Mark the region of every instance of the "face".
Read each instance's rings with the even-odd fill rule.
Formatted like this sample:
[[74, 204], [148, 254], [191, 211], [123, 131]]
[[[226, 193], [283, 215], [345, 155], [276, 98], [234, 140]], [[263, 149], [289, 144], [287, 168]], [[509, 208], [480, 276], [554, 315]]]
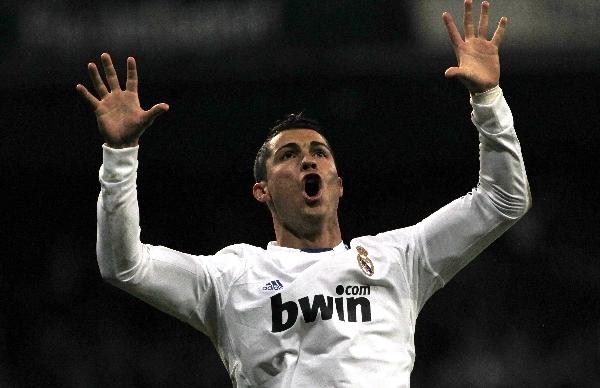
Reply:
[[337, 211], [339, 200], [343, 193], [342, 181], [338, 174], [329, 145], [325, 139], [316, 131], [309, 129], [292, 129], [283, 131], [273, 138], [269, 143], [271, 154], [266, 163], [267, 175], [267, 180], [255, 184], [253, 192], [256, 199], [267, 204], [273, 215], [274, 220], [290, 230], [301, 232], [308, 228], [318, 227], [322, 222], [333, 221], [337, 222]]

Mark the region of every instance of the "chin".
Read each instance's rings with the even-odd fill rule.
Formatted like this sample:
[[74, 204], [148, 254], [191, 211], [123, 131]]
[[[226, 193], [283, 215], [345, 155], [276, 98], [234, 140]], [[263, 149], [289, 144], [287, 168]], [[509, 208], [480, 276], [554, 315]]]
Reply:
[[307, 207], [301, 212], [303, 218], [309, 218], [313, 222], [322, 222], [325, 220], [336, 217], [336, 214], [331, 212], [330, 210], [321, 206], [314, 206], [312, 207]]

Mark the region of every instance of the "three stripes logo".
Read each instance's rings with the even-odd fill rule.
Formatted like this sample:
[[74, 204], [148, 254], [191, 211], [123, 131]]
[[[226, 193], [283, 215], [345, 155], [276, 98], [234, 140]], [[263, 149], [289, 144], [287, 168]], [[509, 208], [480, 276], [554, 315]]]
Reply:
[[269, 282], [266, 283], [262, 288], [263, 291], [266, 291], [279, 290], [283, 288], [283, 284], [277, 279], [278, 280], [273, 280]]

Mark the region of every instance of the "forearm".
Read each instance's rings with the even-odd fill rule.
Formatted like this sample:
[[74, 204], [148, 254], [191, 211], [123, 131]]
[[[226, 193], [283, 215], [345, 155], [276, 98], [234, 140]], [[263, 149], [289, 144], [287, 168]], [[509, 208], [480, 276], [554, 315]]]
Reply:
[[200, 258], [163, 247], [142, 244], [140, 240], [139, 213], [136, 185], [138, 148], [113, 149], [103, 145], [103, 164], [99, 175], [101, 186], [97, 209], [97, 258], [102, 276], [105, 280], [169, 314], [190, 324], [210, 336], [214, 336], [215, 318], [210, 314], [216, 303], [213, 280], [211, 276], [209, 257]]
[[512, 115], [499, 89], [486, 95], [473, 97], [473, 121], [479, 132], [480, 146], [480, 166], [478, 186], [468, 194], [452, 202], [417, 224], [419, 240], [424, 260], [424, 269], [441, 280], [442, 285], [446, 282], [519, 219], [531, 207], [531, 199], [520, 146], [513, 127]]
[[136, 186], [137, 170], [137, 147], [122, 149], [114, 149], [103, 145], [103, 163], [99, 173], [99, 178], [101, 185], [101, 191], [98, 199], [97, 212], [97, 259], [103, 278], [110, 280], [127, 281], [132, 280], [143, 257], [142, 253], [143, 247], [139, 238], [139, 215]]
[[472, 120], [479, 133], [480, 165], [478, 190], [488, 195], [494, 205], [503, 216], [512, 219], [522, 216], [531, 206], [531, 196], [520, 145], [515, 132], [512, 114], [502, 94], [502, 90], [498, 87], [484, 94], [472, 96], [471, 103], [473, 107]]

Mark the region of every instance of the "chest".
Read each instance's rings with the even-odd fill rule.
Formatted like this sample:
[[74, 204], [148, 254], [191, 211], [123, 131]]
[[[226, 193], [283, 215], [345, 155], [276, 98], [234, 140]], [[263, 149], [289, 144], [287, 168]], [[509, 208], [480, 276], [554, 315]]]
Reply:
[[249, 268], [231, 287], [225, 307], [224, 320], [234, 354], [241, 361], [245, 374], [260, 385], [297, 368], [300, 374], [310, 375], [312, 370], [329, 370], [336, 375], [341, 369], [358, 370], [375, 365], [379, 368], [389, 364], [397, 368], [400, 359], [411, 364], [414, 346], [413, 337], [415, 320], [414, 305], [405, 282], [402, 268], [392, 252], [366, 247], [361, 259], [356, 248], [340, 252], [304, 255], [265, 257]]
[[278, 255], [260, 258], [251, 264], [243, 276], [236, 280], [229, 291], [225, 311], [229, 325], [245, 337], [244, 342], [253, 342], [249, 337], [264, 338], [270, 337], [274, 343], [316, 341], [321, 341], [334, 333], [341, 334], [350, 338], [359, 335], [368, 336], [372, 333], [390, 332], [394, 335], [411, 336], [413, 331], [403, 332], [403, 327], [411, 326], [414, 321], [413, 306], [401, 267], [392, 252], [370, 247], [337, 252], [312, 254], [301, 254], [289, 257]]

